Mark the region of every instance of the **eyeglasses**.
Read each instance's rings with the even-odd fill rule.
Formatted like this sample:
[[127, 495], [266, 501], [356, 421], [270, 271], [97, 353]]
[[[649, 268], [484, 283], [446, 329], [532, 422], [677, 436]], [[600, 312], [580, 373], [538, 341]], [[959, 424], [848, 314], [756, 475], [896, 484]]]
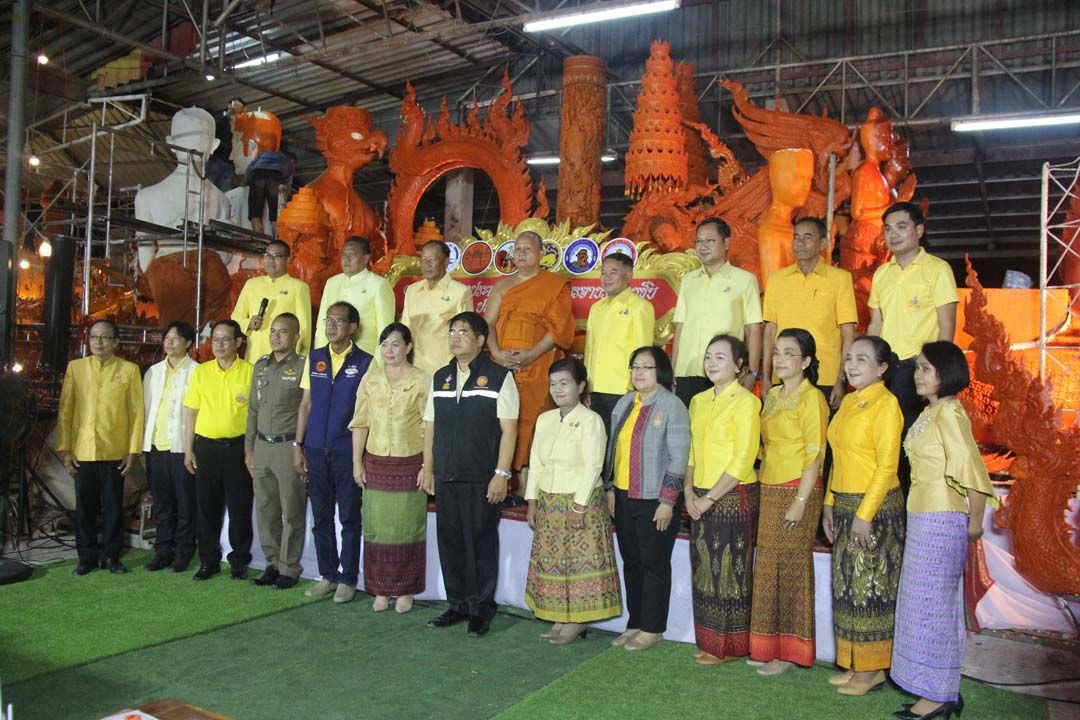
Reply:
[[264, 258], [278, 259], [287, 258], [290, 256], [284, 253], [276, 253], [268, 252], [263, 255]]
[[473, 334], [471, 330], [461, 329], [450, 329], [448, 332], [448, 336], [453, 337], [462, 337], [467, 336]]
[[107, 335], [89, 335], [89, 341], [99, 341], [103, 342], [108, 341], [115, 340], [117, 336]]
[[350, 321], [346, 318], [338, 318], [327, 316], [324, 320], [324, 324], [330, 327], [339, 327], [346, 326]]
[[634, 371], [652, 371], [656, 370], [656, 365], [631, 365], [630, 369]]

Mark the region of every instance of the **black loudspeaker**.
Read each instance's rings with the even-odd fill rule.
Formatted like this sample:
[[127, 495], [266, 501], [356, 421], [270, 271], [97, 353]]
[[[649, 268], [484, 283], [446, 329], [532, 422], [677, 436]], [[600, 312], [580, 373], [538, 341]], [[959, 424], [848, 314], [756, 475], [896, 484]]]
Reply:
[[58, 377], [63, 375], [68, 361], [73, 297], [75, 256], [76, 249], [74, 240], [59, 236], [52, 239], [53, 253], [47, 264], [45, 274], [45, 297], [44, 320], [46, 331], [44, 335], [42, 365]]
[[16, 289], [15, 266], [17, 259], [16, 247], [6, 241], [0, 240], [0, 367], [7, 366], [14, 361], [14, 345], [16, 318]]

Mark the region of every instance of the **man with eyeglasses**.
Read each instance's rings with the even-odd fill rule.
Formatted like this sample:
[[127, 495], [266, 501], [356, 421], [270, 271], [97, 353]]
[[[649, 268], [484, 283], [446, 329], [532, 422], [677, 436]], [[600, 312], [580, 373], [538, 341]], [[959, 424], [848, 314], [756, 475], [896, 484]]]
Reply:
[[297, 348], [297, 353], [306, 354], [311, 346], [311, 294], [308, 285], [303, 281], [287, 274], [290, 252], [290, 247], [282, 241], [273, 241], [266, 246], [262, 261], [265, 275], [249, 278], [245, 284], [230, 317], [243, 329], [247, 337], [246, 360], [252, 364], [261, 357], [270, 353], [269, 320], [283, 313], [291, 313], [297, 317], [300, 325], [300, 337]]
[[259, 540], [266, 562], [265, 569], [261, 576], [252, 580], [253, 585], [288, 590], [296, 585], [302, 570], [300, 562], [306, 526], [306, 489], [293, 463], [293, 445], [299, 409], [303, 395], [301, 384], [306, 357], [295, 352], [299, 334], [299, 321], [292, 313], [281, 313], [272, 321], [270, 329], [271, 353], [259, 359], [254, 366], [249, 398], [245, 444], [245, 462], [252, 475]]
[[815, 339], [819, 364], [818, 388], [823, 392], [833, 411], [837, 409], [845, 393], [846, 383], [841, 372], [842, 360], [855, 337], [855, 327], [858, 320], [851, 273], [822, 262], [822, 254], [829, 244], [825, 223], [817, 217], [806, 217], [794, 224], [792, 248], [796, 263], [772, 273], [768, 280], [764, 297], [763, 316], [764, 322], [762, 397], [766, 395], [772, 385], [772, 355], [778, 333], [789, 328], [803, 328]]
[[368, 267], [371, 255], [370, 244], [367, 239], [354, 236], [345, 241], [340, 254], [342, 273], [330, 277], [326, 282], [320, 302], [319, 320], [315, 329], [314, 347], [323, 347], [329, 340], [323, 320], [327, 315], [328, 309], [338, 302], [347, 302], [357, 310], [359, 321], [351, 339], [364, 352], [375, 357], [378, 365], [382, 365], [381, 354], [376, 352], [379, 336], [383, 328], [395, 320], [395, 301], [393, 291], [387, 279], [370, 271]]
[[751, 273], [733, 266], [728, 260], [730, 229], [723, 219], [709, 218], [700, 222], [696, 230], [695, 251], [703, 266], [686, 274], [682, 278], [674, 315], [675, 331], [672, 357], [676, 378], [676, 395], [688, 406], [693, 396], [712, 387], [704, 372], [704, 353], [710, 339], [717, 335], [728, 334], [743, 340], [747, 345], [749, 356], [748, 369], [740, 379], [745, 388], [752, 389], [761, 375], [760, 368], [762, 344], [760, 291], [756, 277]]
[[244, 460], [244, 443], [253, 366], [237, 355], [243, 337], [240, 327], [233, 319], [214, 322], [211, 333], [213, 360], [200, 365], [195, 369], [184, 398], [185, 416], [185, 468], [195, 476], [198, 511], [197, 531], [200, 566], [192, 578], [197, 581], [207, 580], [219, 573], [222, 554], [220, 540], [226, 508], [229, 516], [228, 538], [231, 549], [228, 556], [232, 579], [245, 580], [251, 559], [253, 498], [252, 480]]
[[[297, 472], [307, 480], [313, 519], [312, 532], [321, 580], [304, 593], [309, 597], [323, 597], [332, 593], [335, 604], [353, 601], [358, 580], [362, 532], [362, 491], [353, 480], [352, 432], [348, 426], [354, 414], [357, 391], [361, 381], [373, 361], [372, 356], [357, 346], [352, 339], [361, 319], [357, 309], [347, 302], [335, 302], [327, 308], [323, 322], [329, 345], [314, 349], [309, 356], [301, 380], [303, 395], [297, 419], [292, 460]], [[342, 525], [340, 555], [334, 518], [336, 504], [338, 522]]]
[[407, 286], [400, 322], [410, 328], [414, 341], [414, 365], [429, 374], [444, 366], [449, 356], [446, 339], [446, 328], [451, 317], [459, 313], [473, 309], [472, 291], [469, 287], [450, 278], [447, 270], [450, 257], [449, 247], [443, 241], [428, 241], [420, 250], [420, 266], [423, 279]]
[[454, 359], [434, 374], [424, 414], [425, 430], [422, 489], [436, 496], [437, 542], [449, 609], [428, 623], [431, 627], [446, 627], [468, 620], [468, 635], [477, 638], [487, 633], [496, 611], [495, 594], [498, 576], [500, 503], [505, 499], [517, 433], [519, 398], [514, 376], [506, 367], [496, 363], [481, 352], [488, 340], [488, 322], [471, 310], [454, 316], [449, 323], [449, 350]]
[[[76, 544], [79, 560], [73, 574], [83, 576], [100, 566], [115, 574], [127, 573], [127, 569], [119, 560], [122, 538], [122, 515], [124, 480], [136, 462], [142, 447], [143, 419], [143, 389], [138, 367], [133, 363], [119, 358], [114, 354], [118, 344], [118, 328], [111, 320], [99, 320], [91, 326], [89, 334], [90, 357], [73, 360], [68, 364], [62, 388], [56, 431], [55, 448], [67, 472], [75, 477], [76, 493]], [[98, 514], [104, 509], [103, 536], [99, 544], [97, 529]]]

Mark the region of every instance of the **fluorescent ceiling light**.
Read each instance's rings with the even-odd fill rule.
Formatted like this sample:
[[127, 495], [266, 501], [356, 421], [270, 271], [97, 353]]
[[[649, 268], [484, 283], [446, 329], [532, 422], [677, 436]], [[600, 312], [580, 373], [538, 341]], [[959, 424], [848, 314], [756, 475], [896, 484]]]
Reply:
[[277, 61], [282, 57], [283, 53], [279, 52], [270, 52], [265, 55], [250, 59], [244, 61], [233, 65], [233, 69], [239, 69], [257, 66]]
[[1080, 123], [1080, 114], [1067, 114], [1047, 115], [1022, 117], [958, 120], [951, 122], [951, 129], [955, 132], [971, 132], [1034, 127], [1042, 127]]
[[[535, 156], [527, 159], [526, 162], [530, 165], [558, 165], [560, 162], [560, 158], [556, 156]], [[605, 152], [601, 157], [601, 161], [605, 163], [614, 162], [617, 158], [616, 154], [609, 152]]]
[[681, 0], [656, 0], [629, 4], [616, 4], [606, 7], [599, 5], [594, 9], [581, 12], [572, 12], [554, 17], [525, 23], [523, 30], [529, 32], [540, 32], [567, 27], [669, 11], [679, 8]]
[[215, 76], [211, 74], [206, 74], [205, 77], [206, 80], [211, 82], [215, 80]]

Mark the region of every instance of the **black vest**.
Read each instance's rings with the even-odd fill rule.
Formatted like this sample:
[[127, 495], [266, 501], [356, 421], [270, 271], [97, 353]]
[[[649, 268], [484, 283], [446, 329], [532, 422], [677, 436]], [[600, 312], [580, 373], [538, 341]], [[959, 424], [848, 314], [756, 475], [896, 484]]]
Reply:
[[440, 481], [489, 482], [497, 466], [500, 442], [502, 433], [497, 411], [498, 394], [510, 371], [481, 354], [469, 364], [470, 373], [458, 400], [457, 395], [457, 361], [454, 360], [433, 375], [433, 401], [435, 413], [433, 456], [435, 478]]

